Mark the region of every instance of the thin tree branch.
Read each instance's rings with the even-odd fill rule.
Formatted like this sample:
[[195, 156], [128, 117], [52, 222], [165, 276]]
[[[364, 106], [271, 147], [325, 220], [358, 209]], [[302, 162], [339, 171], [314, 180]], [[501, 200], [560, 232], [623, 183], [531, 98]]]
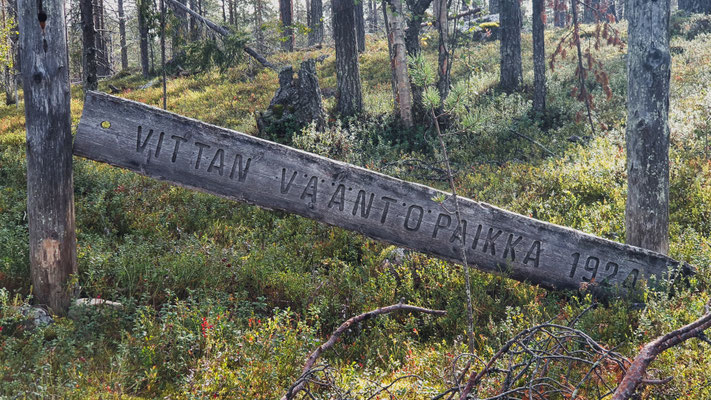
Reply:
[[[317, 359], [327, 350], [334, 346], [342, 334], [355, 324], [382, 314], [388, 314], [397, 311], [404, 311], [417, 312], [439, 316], [448, 314], [443, 310], [434, 310], [406, 304], [399, 303], [397, 304], [383, 307], [358, 315], [349, 319], [340, 325], [332, 334], [329, 339], [314, 350], [307, 359], [303, 368], [303, 372], [302, 377], [309, 375], [310, 372]], [[292, 400], [296, 394], [304, 388], [305, 382], [303, 379], [302, 382], [292, 386], [289, 390], [280, 400]]]

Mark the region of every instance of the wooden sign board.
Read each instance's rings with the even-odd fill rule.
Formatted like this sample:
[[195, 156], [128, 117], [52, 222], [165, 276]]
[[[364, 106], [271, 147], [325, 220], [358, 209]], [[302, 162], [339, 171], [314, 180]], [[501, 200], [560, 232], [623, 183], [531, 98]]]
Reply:
[[139, 103], [91, 91], [87, 96], [74, 144], [75, 155], [106, 163], [175, 184], [270, 209], [277, 209], [364, 234], [370, 237], [451, 261], [460, 262], [460, 246], [465, 245], [469, 262], [476, 268], [554, 289], [577, 289], [582, 285], [588, 286], [593, 293], [604, 296], [614, 292], [624, 295], [654, 275], [660, 277], [679, 263], [663, 255], [597, 237], [572, 229], [536, 220], [483, 203], [460, 197], [463, 225], [458, 226], [455, 216], [446, 210], [454, 210], [450, 196], [443, 204], [435, 201], [443, 192], [244, 134], [204, 123]]

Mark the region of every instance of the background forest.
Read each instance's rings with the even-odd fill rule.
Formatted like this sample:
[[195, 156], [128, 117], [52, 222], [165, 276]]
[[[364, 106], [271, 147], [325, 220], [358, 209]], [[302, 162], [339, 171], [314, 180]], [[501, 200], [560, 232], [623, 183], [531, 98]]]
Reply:
[[[0, 54], [7, 104], [0, 107], [0, 398], [192, 399], [203, 398], [280, 399], [299, 378], [306, 357], [349, 317], [400, 302], [448, 312], [446, 316], [401, 312], [354, 324], [319, 361], [318, 382], [296, 398], [341, 399], [453, 399], [457, 377], [477, 368], [467, 360], [488, 360], [516, 334], [542, 322], [574, 327], [605, 347], [632, 360], [646, 342], [701, 317], [710, 300], [711, 268], [711, 19], [703, 1], [679, 0], [671, 16], [669, 256], [697, 267], [695, 276], [659, 291], [646, 290], [638, 300], [613, 299], [599, 305], [583, 285], [579, 291], [553, 291], [472, 269], [473, 343], [467, 343], [466, 289], [463, 267], [283, 212], [266, 210], [174, 186], [79, 157], [74, 159], [74, 188], [76, 217], [79, 297], [110, 300], [121, 304], [72, 305], [67, 314], [43, 322], [33, 305], [29, 260], [23, 92], [15, 80], [18, 57], [13, 0], [1, 0]], [[252, 134], [411, 181], [450, 191], [443, 153], [435, 128], [441, 127], [458, 195], [624, 243], [627, 182], [625, 143], [627, 84], [627, 26], [624, 2], [582, 4], [576, 25], [569, 4], [554, 0], [544, 5], [545, 87], [542, 108], [534, 77], [534, 4], [523, 2], [519, 10], [520, 72], [509, 89], [503, 83], [499, 7], [512, 7], [507, 0], [490, 4], [446, 2], [443, 12], [420, 0], [405, 0], [399, 13], [394, 5], [372, 1], [355, 3], [363, 25], [362, 49], [356, 51], [362, 104], [345, 105], [334, 39], [340, 40], [329, 3], [312, 0], [274, 4], [260, 0], [190, 0], [187, 7], [217, 25], [218, 30], [174, 5], [146, 0], [85, 0], [66, 2], [71, 88], [72, 127], [80, 120], [85, 88], [93, 88], [231, 129]], [[641, 386], [638, 396], [652, 399], [711, 398], [711, 341], [702, 336], [663, 352], [651, 365], [650, 376], [664, 383]], [[325, 112], [309, 124], [269, 104], [280, 85], [278, 72], [242, 51], [246, 45], [272, 65], [302, 68], [302, 61], [314, 58]], [[588, 365], [556, 365], [547, 375], [562, 387], [546, 398], [607, 399], [625, 373], [611, 361], [597, 376], [587, 376]], [[518, 384], [492, 372], [477, 386], [476, 398], [542, 398], [524, 390], [505, 395], [505, 388]], [[395, 68], [398, 55], [405, 61], [405, 86], [412, 96], [410, 120], [403, 110]], [[93, 9], [94, 46], [87, 46], [81, 7]], [[446, 74], [442, 75], [442, 26], [447, 33]], [[393, 25], [405, 42], [393, 42]], [[578, 43], [584, 54], [580, 61], [575, 55]], [[95, 57], [93, 76], [86, 61]], [[397, 21], [386, 28], [384, 16]], [[579, 74], [581, 62], [589, 75]]]

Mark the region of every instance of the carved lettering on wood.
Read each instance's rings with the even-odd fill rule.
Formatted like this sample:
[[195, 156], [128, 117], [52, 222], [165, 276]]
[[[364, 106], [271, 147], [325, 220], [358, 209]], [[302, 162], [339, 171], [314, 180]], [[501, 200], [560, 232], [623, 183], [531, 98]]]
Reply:
[[452, 261], [458, 261], [462, 244], [473, 267], [551, 288], [576, 289], [585, 284], [596, 294], [626, 293], [654, 275], [661, 276], [678, 263], [668, 257], [506, 211], [484, 203], [460, 198], [461, 226], [448, 210], [454, 209], [451, 198], [441, 204], [434, 200], [442, 192], [425, 186], [404, 181], [237, 132], [210, 125], [138, 103], [91, 91], [87, 96], [74, 144], [75, 155], [103, 162], [176, 184], [271, 209], [283, 210], [364, 234], [371, 237]]

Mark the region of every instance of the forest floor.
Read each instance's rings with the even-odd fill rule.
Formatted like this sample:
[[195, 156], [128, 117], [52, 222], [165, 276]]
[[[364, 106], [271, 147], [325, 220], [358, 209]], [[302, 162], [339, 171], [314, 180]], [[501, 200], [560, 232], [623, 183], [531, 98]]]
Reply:
[[[449, 388], [454, 357], [467, 352], [464, 278], [460, 266], [410, 252], [398, 255], [396, 249], [353, 233], [280, 212], [268, 211], [181, 188], [90, 161], [75, 158], [74, 176], [81, 296], [119, 301], [123, 307], [73, 307], [69, 316], [37, 329], [27, 329], [20, 311], [30, 299], [26, 202], [24, 113], [21, 106], [0, 106], [0, 288], [0, 398], [206, 398], [277, 399], [298, 378], [306, 356], [346, 318], [400, 301], [449, 312], [445, 318], [401, 313], [380, 317], [352, 328], [324, 358], [347, 398], [365, 398], [402, 375], [418, 375], [398, 382], [388, 390], [398, 399], [427, 399]], [[446, 141], [456, 173], [459, 194], [542, 220], [624, 242], [626, 50], [604, 44], [595, 50], [589, 26], [582, 39], [609, 76], [610, 96], [591, 78], [587, 85], [594, 97], [595, 133], [580, 115], [585, 105], [573, 98], [575, 59], [561, 57], [548, 72], [548, 114], [544, 117], [530, 113], [533, 77], [530, 36], [523, 39], [524, 89], [509, 96], [498, 91], [498, 42], [474, 43], [457, 49], [453, 70], [454, 102]], [[711, 34], [702, 30], [697, 18], [673, 17], [671, 95], [671, 256], [697, 266], [698, 274], [669, 293], [646, 291], [644, 306], [618, 299], [586, 313], [575, 325], [601, 343], [633, 358], [641, 345], [700, 316], [711, 295], [711, 153], [708, 142], [711, 126]], [[354, 120], [331, 118], [325, 133], [307, 127], [290, 138], [296, 147], [446, 190], [438, 144], [427, 125], [405, 131], [393, 118], [386, 41], [370, 37], [361, 60], [365, 114]], [[593, 302], [586, 292], [554, 292], [487, 273], [475, 272], [472, 279], [477, 356], [486, 359], [519, 330], [550, 320], [564, 325]], [[222, 73], [215, 71], [168, 80], [168, 110], [206, 122], [255, 134], [254, 112], [265, 109], [278, 86], [277, 75], [245, 61]], [[707, 344], [694, 339], [661, 355], [652, 365], [658, 377], [672, 376], [670, 383], [644, 388], [643, 398], [711, 398], [711, 358]], [[154, 105], [161, 103], [162, 88], [136, 89], [148, 80], [132, 75], [100, 83], [103, 91], [111, 84], [122, 89], [120, 96]], [[275, 61], [297, 65], [302, 58], [331, 54], [318, 68], [322, 88], [336, 88], [333, 49], [312, 52], [273, 55]], [[83, 109], [81, 88], [72, 88], [72, 114], [75, 127]], [[551, 54], [566, 31], [548, 30], [547, 53]], [[426, 35], [422, 38], [426, 56], [434, 66], [436, 42]], [[479, 389], [480, 398], [496, 393], [500, 386], [493, 380]], [[614, 385], [621, 376], [612, 374], [596, 385]], [[324, 399], [336, 395], [321, 389], [313, 394]], [[582, 394], [594, 399], [594, 388], [585, 387]], [[335, 105], [332, 96], [324, 101], [329, 112]], [[540, 142], [552, 155], [519, 134]]]

